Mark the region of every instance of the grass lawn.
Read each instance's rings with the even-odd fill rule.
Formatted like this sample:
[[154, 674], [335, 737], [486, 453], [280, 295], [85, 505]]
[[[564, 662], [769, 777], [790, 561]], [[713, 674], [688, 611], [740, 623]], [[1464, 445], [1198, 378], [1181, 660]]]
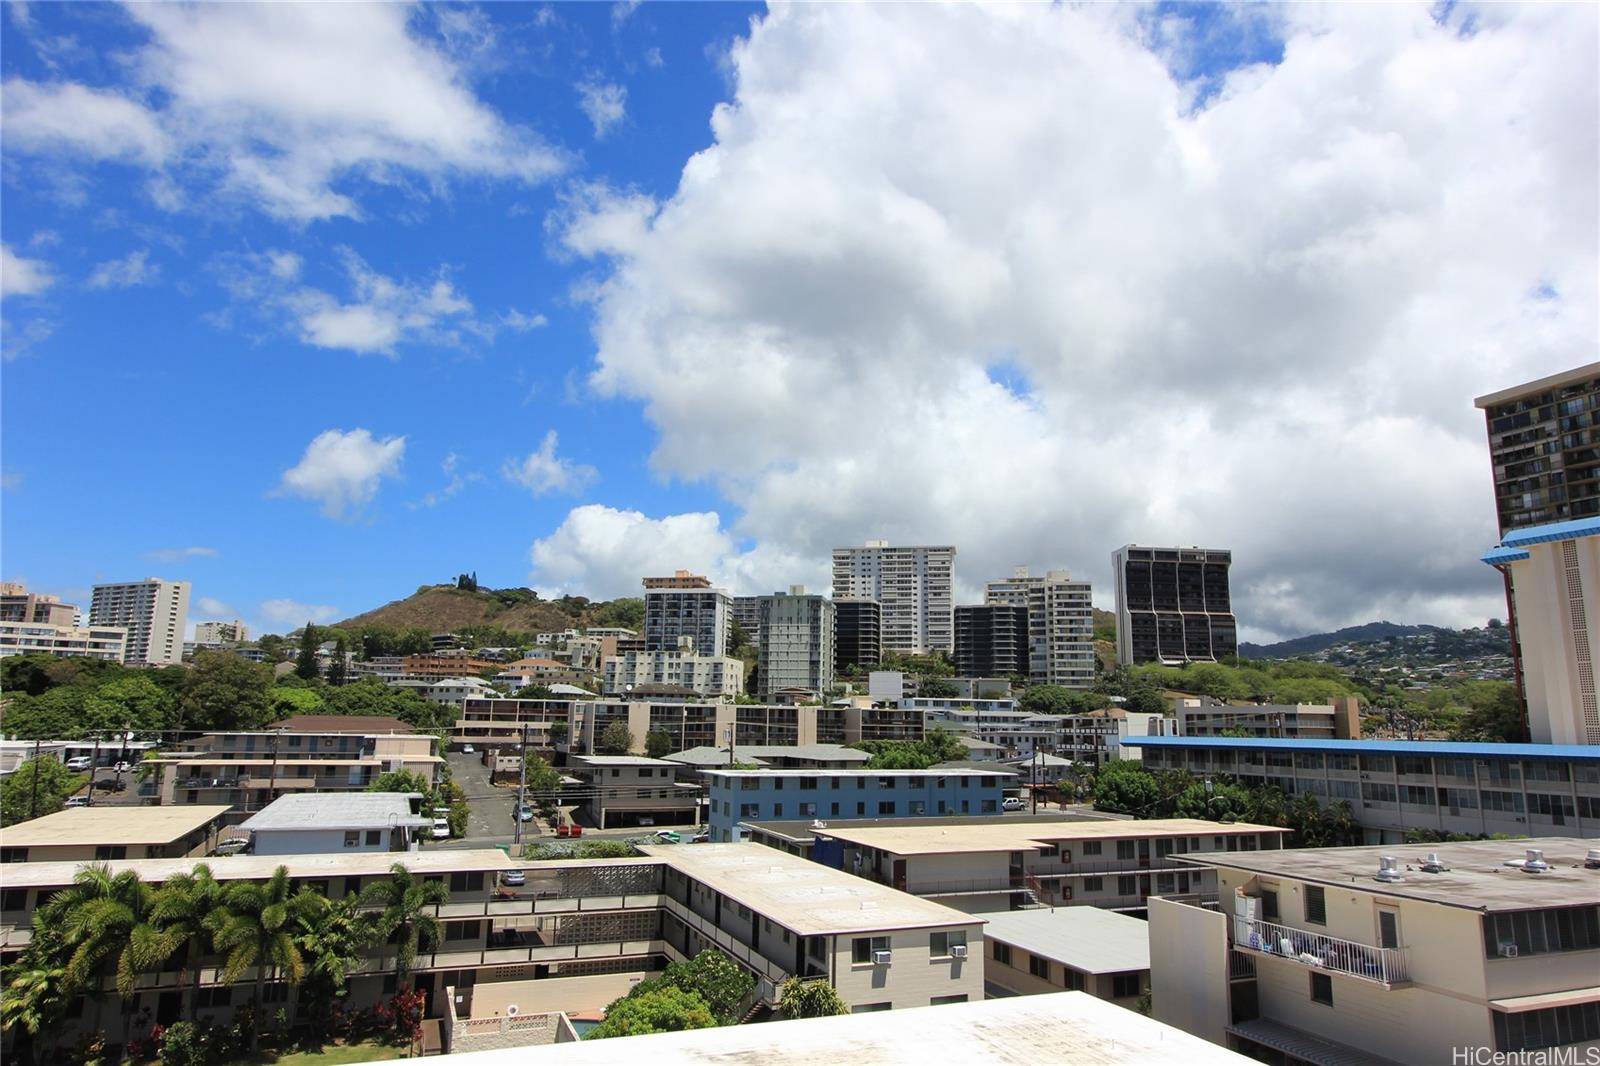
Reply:
[[405, 1047], [366, 1041], [355, 1045], [331, 1044], [316, 1052], [291, 1052], [271, 1061], [274, 1066], [341, 1066], [347, 1064], [394, 1060], [404, 1057], [406, 1051]]

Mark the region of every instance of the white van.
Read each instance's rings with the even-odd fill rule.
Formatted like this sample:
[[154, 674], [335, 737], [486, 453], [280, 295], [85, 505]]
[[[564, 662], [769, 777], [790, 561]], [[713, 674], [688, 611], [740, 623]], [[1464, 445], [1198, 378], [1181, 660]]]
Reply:
[[92, 768], [93, 761], [91, 756], [75, 756], [68, 759], [65, 764], [67, 769], [77, 772], [87, 771]]

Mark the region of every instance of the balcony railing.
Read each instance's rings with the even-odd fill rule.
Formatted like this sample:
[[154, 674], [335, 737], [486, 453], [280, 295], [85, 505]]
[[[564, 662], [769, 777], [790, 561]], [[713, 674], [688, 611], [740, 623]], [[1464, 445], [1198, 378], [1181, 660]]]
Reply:
[[1252, 921], [1235, 917], [1233, 921], [1233, 941], [1236, 948], [1293, 961], [1312, 969], [1322, 969], [1341, 973], [1387, 986], [1409, 982], [1408, 951], [1403, 948], [1381, 948], [1264, 921]]

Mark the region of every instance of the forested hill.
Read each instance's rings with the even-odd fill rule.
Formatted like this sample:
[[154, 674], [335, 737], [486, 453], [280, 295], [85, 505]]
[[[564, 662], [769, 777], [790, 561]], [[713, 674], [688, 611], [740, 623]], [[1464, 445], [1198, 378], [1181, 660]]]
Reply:
[[571, 627], [608, 626], [641, 627], [643, 611], [642, 599], [591, 601], [583, 597], [569, 596], [554, 600], [543, 599], [527, 588], [487, 589], [446, 585], [432, 585], [419, 588], [413, 595], [334, 624], [340, 628], [357, 631], [378, 628], [397, 630], [422, 630], [437, 633], [492, 629], [515, 633], [555, 632]]
[[1333, 632], [1313, 634], [1267, 645], [1243, 643], [1239, 647], [1239, 655], [1252, 659], [1281, 659], [1313, 654], [1340, 644], [1382, 640], [1392, 637], [1411, 636], [1443, 631], [1440, 627], [1425, 625], [1403, 625], [1385, 621], [1379, 621], [1358, 626], [1348, 627]]

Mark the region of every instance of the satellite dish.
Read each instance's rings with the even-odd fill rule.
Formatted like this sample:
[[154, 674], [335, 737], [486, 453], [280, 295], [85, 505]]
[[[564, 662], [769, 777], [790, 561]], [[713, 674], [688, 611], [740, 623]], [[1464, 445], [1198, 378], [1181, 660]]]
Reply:
[[519, 1012], [519, 1007], [515, 1004], [509, 1004], [506, 1009], [507, 1016], [515, 1017]]

